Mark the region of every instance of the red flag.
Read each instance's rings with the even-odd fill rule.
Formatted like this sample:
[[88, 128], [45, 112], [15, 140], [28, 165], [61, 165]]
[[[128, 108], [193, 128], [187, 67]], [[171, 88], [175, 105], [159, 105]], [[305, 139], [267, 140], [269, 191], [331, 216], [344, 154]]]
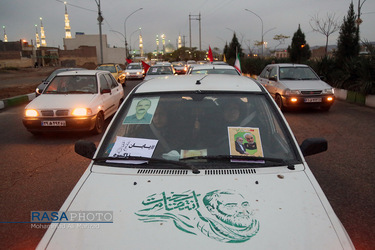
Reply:
[[212, 64], [213, 61], [213, 56], [212, 51], [210, 46], [209, 45], [208, 58]]
[[132, 60], [127, 58], [126, 57], [126, 61], [128, 64], [132, 63]]
[[144, 72], [146, 73], [150, 67], [150, 65], [143, 61], [141, 61], [142, 63], [143, 69], [144, 67]]
[[241, 68], [240, 60], [239, 55], [239, 54], [238, 52], [234, 66], [240, 73], [242, 73]]

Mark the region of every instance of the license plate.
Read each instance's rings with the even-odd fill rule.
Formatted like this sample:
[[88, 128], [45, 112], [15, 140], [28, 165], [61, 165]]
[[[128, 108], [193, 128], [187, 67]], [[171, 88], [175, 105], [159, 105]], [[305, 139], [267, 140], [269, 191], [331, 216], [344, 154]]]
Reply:
[[42, 121], [42, 126], [66, 126], [66, 121]]
[[322, 102], [322, 98], [306, 98], [305, 97], [304, 102], [312, 103], [310, 102]]

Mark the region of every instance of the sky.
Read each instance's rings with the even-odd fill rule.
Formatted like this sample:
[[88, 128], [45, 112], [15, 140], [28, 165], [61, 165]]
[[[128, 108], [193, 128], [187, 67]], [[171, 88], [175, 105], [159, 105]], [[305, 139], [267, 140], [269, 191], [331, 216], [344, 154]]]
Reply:
[[[142, 34], [145, 52], [151, 52], [156, 50], [156, 36], [166, 35], [166, 43], [171, 43], [176, 49], [178, 36], [185, 37], [185, 46], [190, 47], [189, 28], [189, 15], [191, 15], [191, 46], [199, 48], [199, 26], [198, 15], [201, 14], [201, 50], [207, 50], [209, 46], [213, 49], [217, 48], [222, 51], [226, 43], [230, 43], [235, 33], [243, 49], [254, 48], [254, 43], [261, 40], [263, 27], [264, 40], [270, 49], [285, 48], [290, 45], [293, 35], [297, 30], [299, 24], [309, 46], [325, 46], [325, 36], [317, 32], [312, 31], [310, 24], [311, 19], [317, 15], [324, 20], [328, 14], [334, 14], [337, 22], [342, 23], [343, 19], [347, 14], [351, 0], [264, 0], [260, 1], [242, 0], [66, 0], [72, 34], [73, 38], [76, 32], [82, 32], [88, 35], [93, 34], [99, 34], [97, 1], [100, 2], [103, 18], [102, 33], [107, 35], [107, 40], [110, 47], [124, 47], [124, 34], [126, 28], [126, 36], [128, 43], [131, 47], [138, 47], [138, 34]], [[45, 30], [47, 46], [63, 48], [65, 6], [63, 0], [0, 0], [0, 27], [4, 26], [9, 41], [17, 41], [24, 38], [30, 43], [35, 41], [36, 23], [40, 29], [40, 16]], [[361, 18], [363, 22], [360, 26], [361, 39], [367, 41], [375, 41], [375, 0], [360, 0], [363, 4]], [[329, 36], [329, 45], [336, 45], [339, 31]], [[291, 36], [282, 44], [272, 38], [276, 35]], [[355, 11], [357, 11], [358, 0], [353, 0]], [[0, 40], [4, 39], [4, 28], [1, 32]]]

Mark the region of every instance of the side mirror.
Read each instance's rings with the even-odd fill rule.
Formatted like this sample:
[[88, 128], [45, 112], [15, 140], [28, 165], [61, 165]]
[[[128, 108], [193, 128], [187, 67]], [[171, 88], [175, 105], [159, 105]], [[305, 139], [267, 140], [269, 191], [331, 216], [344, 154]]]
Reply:
[[111, 90], [109, 89], [103, 89], [102, 91], [101, 89], [101, 94], [110, 93], [111, 93]]
[[80, 155], [86, 158], [92, 159], [95, 153], [96, 149], [96, 145], [92, 142], [84, 140], [80, 140], [75, 143], [75, 152]]
[[277, 77], [273, 76], [268, 78], [270, 79], [268, 80], [273, 81], [277, 81]]
[[307, 156], [317, 154], [326, 151], [328, 148], [328, 143], [326, 139], [322, 138], [311, 138], [304, 140], [300, 146], [300, 148], [304, 156]]

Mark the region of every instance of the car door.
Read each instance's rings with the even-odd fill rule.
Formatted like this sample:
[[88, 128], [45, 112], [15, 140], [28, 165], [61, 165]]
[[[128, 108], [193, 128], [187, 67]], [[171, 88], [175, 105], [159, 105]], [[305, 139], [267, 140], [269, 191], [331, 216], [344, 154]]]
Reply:
[[123, 99], [123, 90], [122, 85], [119, 84], [111, 75], [107, 74], [105, 77], [110, 87], [112, 95], [112, 100], [116, 106], [116, 111], [118, 107], [120, 103], [121, 102], [119, 101]]
[[272, 67], [267, 66], [262, 72], [259, 77], [258, 79], [263, 86], [270, 92], [270, 87], [271, 87], [269, 83], [269, 80], [268, 80], [271, 68]]
[[267, 83], [268, 86], [267, 89], [272, 96], [276, 96], [275, 95], [278, 91], [279, 93], [278, 88], [278, 83], [277, 78], [278, 80], [277, 72], [277, 68], [276, 66], [272, 66], [270, 67], [269, 68], [269, 73]]
[[108, 73], [104, 73], [99, 75], [100, 93], [100, 97], [102, 101], [102, 109], [104, 113], [105, 118], [109, 117], [111, 115], [116, 111], [118, 103], [116, 106], [115, 101], [116, 101], [112, 94], [111, 84], [107, 79], [109, 78], [105, 76], [109, 74]]

